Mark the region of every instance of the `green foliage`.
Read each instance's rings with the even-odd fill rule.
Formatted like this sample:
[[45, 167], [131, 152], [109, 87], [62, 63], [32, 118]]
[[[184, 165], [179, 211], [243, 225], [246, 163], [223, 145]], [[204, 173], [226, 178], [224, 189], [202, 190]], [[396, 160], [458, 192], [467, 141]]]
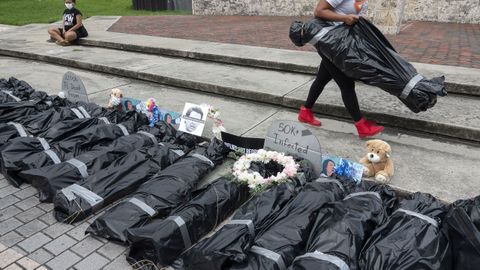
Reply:
[[[62, 13], [65, 8], [64, 1], [60, 0], [0, 0], [0, 24], [18, 25], [22, 25], [34, 23], [50, 23], [62, 20]], [[77, 0], [77, 8], [84, 14], [84, 19], [93, 16], [123, 16], [152, 15], [176, 15], [187, 14], [186, 12], [174, 11], [158, 11], [158, 12], [134, 10], [132, 6], [132, 0]]]

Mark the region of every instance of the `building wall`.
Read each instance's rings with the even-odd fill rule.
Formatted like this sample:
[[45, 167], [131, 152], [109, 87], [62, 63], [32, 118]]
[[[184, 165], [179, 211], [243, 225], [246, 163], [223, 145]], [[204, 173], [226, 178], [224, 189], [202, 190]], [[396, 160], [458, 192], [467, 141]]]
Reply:
[[406, 0], [404, 21], [411, 20], [418, 20], [431, 21], [446, 22], [469, 23], [473, 23], [477, 24], [480, 23], [480, 0]]

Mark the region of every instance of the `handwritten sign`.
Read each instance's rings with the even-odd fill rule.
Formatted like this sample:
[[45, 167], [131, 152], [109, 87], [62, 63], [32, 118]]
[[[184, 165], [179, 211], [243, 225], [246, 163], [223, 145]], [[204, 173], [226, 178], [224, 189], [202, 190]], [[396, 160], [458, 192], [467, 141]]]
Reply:
[[62, 84], [62, 90], [65, 94], [66, 98], [72, 101], [81, 101], [88, 102], [88, 98], [86, 90], [84, 85], [82, 81], [77, 75], [72, 72], [68, 71], [70, 72], [65, 73], [63, 77]]
[[280, 120], [275, 122], [269, 127], [265, 141], [265, 148], [276, 151], [282, 152], [309, 160], [313, 166], [317, 175], [320, 175], [322, 169], [321, 167], [322, 157], [320, 144], [318, 140], [311, 131], [298, 122]]

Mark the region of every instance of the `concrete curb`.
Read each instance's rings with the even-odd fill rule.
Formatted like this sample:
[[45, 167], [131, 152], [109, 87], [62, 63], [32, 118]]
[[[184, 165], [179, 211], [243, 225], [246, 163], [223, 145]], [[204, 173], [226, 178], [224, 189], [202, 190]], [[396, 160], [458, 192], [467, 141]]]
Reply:
[[[10, 56], [47, 62], [71, 67], [117, 75], [140, 80], [147, 81], [195, 90], [253, 101], [282, 106], [288, 108], [299, 108], [303, 101], [286, 95], [281, 96], [266, 93], [262, 93], [238, 88], [227, 87], [218, 85], [168, 77], [164, 76], [112, 67], [105, 65], [93, 64], [75, 60], [65, 59], [60, 57], [40, 55], [32, 53], [13, 51], [5, 49], [0, 49], [0, 54]], [[364, 111], [365, 115], [375, 119], [380, 123], [384, 123], [398, 128], [449, 137], [474, 142], [480, 142], [480, 130], [466, 126], [459, 126], [451, 124], [439, 123], [399, 116], [392, 114], [387, 114], [377, 111]], [[325, 103], [317, 103], [314, 108], [314, 111], [326, 115], [348, 119], [350, 119], [344, 107], [342, 106]]]
[[[309, 74], [316, 74], [318, 67], [309, 65], [303, 65], [294, 63], [274, 61], [271, 61], [263, 59], [240, 57], [229, 55], [216, 54], [194, 51], [177, 50], [177, 49], [149, 46], [144, 46], [133, 44], [128, 44], [104, 40], [95, 40], [86, 38], [79, 41], [80, 45], [128, 51], [168, 56], [187, 58], [191, 59], [215, 62], [231, 64], [268, 69], [289, 72]], [[468, 95], [476, 96], [480, 96], [480, 85], [467, 84], [463, 84], [455, 82], [446, 81], [445, 84], [449, 93]]]

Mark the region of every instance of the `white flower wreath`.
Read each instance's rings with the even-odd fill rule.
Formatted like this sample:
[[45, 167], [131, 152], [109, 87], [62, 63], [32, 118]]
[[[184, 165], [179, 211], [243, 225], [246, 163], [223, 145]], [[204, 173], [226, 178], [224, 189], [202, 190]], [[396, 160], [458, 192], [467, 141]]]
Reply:
[[[255, 153], [244, 155], [235, 162], [233, 166], [233, 175], [238, 181], [247, 183], [250, 189], [255, 190], [262, 189], [271, 185], [284, 182], [288, 180], [288, 178], [294, 176], [297, 172], [299, 166], [291, 156], [286, 156], [285, 154], [273, 151], [267, 151], [262, 149]], [[267, 178], [262, 177], [259, 172], [252, 172], [250, 169], [251, 162], [262, 162], [266, 164], [271, 161], [276, 162], [284, 167], [282, 172], [278, 172], [275, 176], [273, 175]]]

